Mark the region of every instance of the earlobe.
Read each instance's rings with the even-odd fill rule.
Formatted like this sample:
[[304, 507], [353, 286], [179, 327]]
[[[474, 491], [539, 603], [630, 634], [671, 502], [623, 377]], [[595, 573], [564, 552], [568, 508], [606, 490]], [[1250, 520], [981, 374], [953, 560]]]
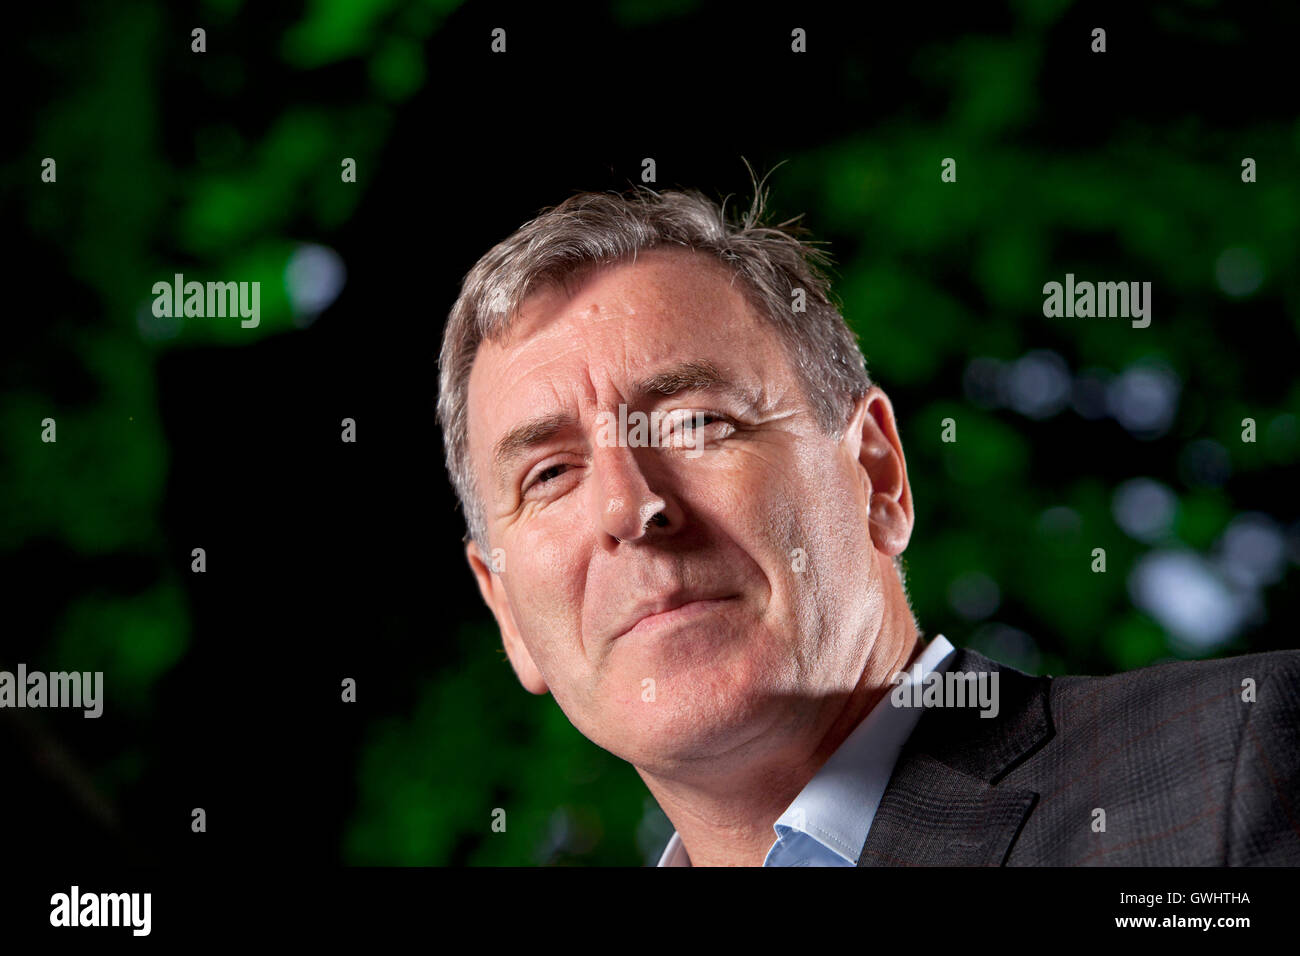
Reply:
[[904, 551], [910, 539], [911, 522], [904, 513], [898, 502], [880, 495], [873, 495], [869, 507], [869, 527], [874, 546], [880, 551], [890, 557], [896, 556]]
[[466, 545], [466, 557], [475, 576], [481, 596], [496, 620], [507, 656], [522, 686], [531, 693], [540, 694], [548, 693], [548, 687], [519, 634], [507, 594], [498, 574], [494, 572], [484, 559], [475, 542], [471, 539]]

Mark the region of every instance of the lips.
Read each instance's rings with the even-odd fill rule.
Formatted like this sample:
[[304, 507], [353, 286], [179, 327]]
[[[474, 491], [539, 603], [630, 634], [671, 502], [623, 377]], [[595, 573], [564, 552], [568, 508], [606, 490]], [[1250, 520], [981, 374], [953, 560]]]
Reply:
[[662, 627], [679, 625], [709, 614], [737, 598], [736, 594], [701, 593], [697, 594], [677, 592], [673, 594], [639, 603], [615, 633], [614, 640], [630, 635], [648, 632]]

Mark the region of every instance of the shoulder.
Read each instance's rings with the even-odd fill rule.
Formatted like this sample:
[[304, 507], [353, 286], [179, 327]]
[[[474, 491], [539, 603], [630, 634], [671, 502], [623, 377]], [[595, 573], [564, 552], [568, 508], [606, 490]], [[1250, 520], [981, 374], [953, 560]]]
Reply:
[[1206, 708], [1218, 710], [1224, 705], [1252, 703], [1266, 683], [1275, 687], [1300, 677], [1300, 650], [1283, 650], [1208, 660], [1166, 662], [1105, 676], [1065, 676], [1052, 679], [1053, 711], [1103, 708], [1177, 713]]
[[1209, 660], [1168, 662], [1107, 676], [1052, 677], [1047, 699], [1052, 729], [1050, 741], [1006, 778], [1009, 784], [1037, 791], [1040, 801], [1018, 849], [1020, 862], [1070, 862], [1113, 865], [1213, 865], [1284, 861], [1293, 866], [1300, 856], [1289, 794], [1300, 782], [1300, 751], [1295, 728], [1300, 725], [1300, 651], [1276, 651]]
[[1118, 789], [1135, 795], [1179, 791], [1183, 797], [1211, 801], [1232, 799], [1225, 790], [1253, 753], [1264, 753], [1276, 772], [1286, 772], [1300, 760], [1294, 729], [1300, 721], [1300, 651], [1287, 650], [1209, 660], [1168, 662], [1108, 676], [1067, 676], [1052, 679], [1048, 704], [1054, 737], [1048, 750], [1055, 773], [1103, 774]]

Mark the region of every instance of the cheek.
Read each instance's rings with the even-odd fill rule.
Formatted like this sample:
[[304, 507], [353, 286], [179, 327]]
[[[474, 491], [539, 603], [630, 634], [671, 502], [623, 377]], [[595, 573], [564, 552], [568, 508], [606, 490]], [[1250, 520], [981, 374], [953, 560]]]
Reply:
[[733, 504], [738, 514], [745, 515], [746, 547], [763, 566], [773, 590], [772, 616], [792, 623], [804, 637], [800, 644], [809, 659], [816, 653], [815, 647], [842, 627], [851, 606], [871, 589], [872, 550], [865, 516], [863, 491], [856, 470], [846, 466], [835, 446], [813, 440], [796, 445], [778, 467], [745, 479]]
[[[852, 543], [862, 535], [852, 474], [848, 474], [832, 451], [819, 442], [794, 441], [788, 446], [737, 457], [727, 469], [703, 482], [694, 500], [705, 502], [705, 509], [770, 573], [799, 575], [813, 563], [823, 567], [834, 564], [852, 550]], [[807, 580], [796, 577], [794, 583], [806, 584]]]
[[800, 462], [790, 456], [790, 449], [759, 447], [738, 451], [700, 471], [685, 473], [683, 482], [686, 495], [693, 507], [709, 521], [724, 529], [757, 560], [774, 551], [783, 554], [796, 544], [806, 493], [803, 489]]
[[582, 654], [580, 621], [582, 602], [581, 583], [585, 574], [575, 547], [567, 544], [557, 535], [536, 534], [514, 543], [508, 550], [504, 577], [516, 624], [537, 667], [549, 684], [563, 683], [574, 670], [573, 656]]
[[801, 531], [810, 539], [810, 546], [819, 552], [820, 563], [831, 565], [850, 564], [861, 558], [863, 542], [869, 541], [864, 505], [865, 497], [858, 468], [847, 465], [837, 446], [815, 443], [794, 460], [796, 466], [786, 491], [792, 501], [799, 502]]

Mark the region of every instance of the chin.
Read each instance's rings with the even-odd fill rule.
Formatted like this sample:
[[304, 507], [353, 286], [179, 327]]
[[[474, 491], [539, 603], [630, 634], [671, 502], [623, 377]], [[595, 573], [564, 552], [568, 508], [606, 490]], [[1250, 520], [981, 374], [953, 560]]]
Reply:
[[723, 675], [731, 678], [725, 688], [717, 687], [707, 680], [679, 691], [669, 698], [660, 690], [653, 702], [637, 701], [635, 706], [625, 708], [618, 718], [624, 730], [619, 743], [604, 748], [637, 766], [652, 770], [657, 767], [667, 770], [692, 761], [711, 758], [745, 744], [754, 738], [758, 727], [775, 723], [755, 691], [747, 692], [734, 684], [734, 675]]

